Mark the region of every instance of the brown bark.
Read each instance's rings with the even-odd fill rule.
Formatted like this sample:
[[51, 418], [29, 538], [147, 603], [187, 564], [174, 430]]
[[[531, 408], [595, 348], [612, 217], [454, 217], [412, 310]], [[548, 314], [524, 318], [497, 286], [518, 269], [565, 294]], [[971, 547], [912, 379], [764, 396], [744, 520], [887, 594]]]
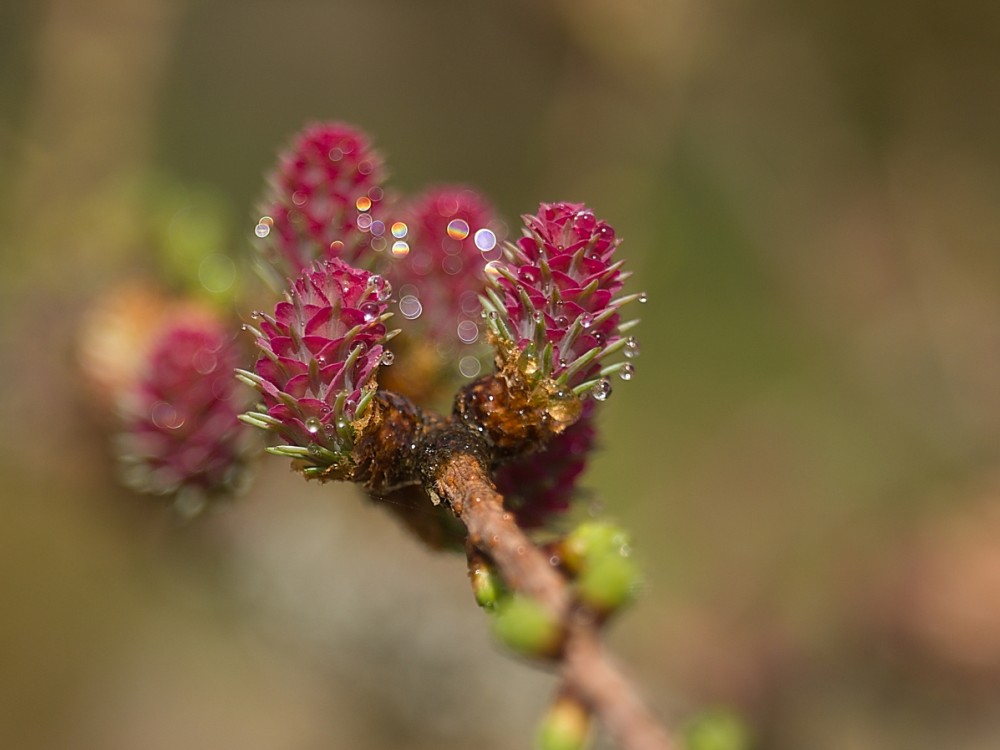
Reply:
[[673, 750], [678, 747], [645, 706], [635, 688], [608, 657], [599, 638], [596, 619], [574, 606], [566, 580], [550, 562], [549, 557], [530, 540], [503, 507], [503, 498], [496, 490], [480, 460], [473, 455], [457, 453], [440, 462], [432, 488], [451, 508], [467, 528], [470, 542], [491, 559], [511, 590], [536, 598], [566, 628], [567, 636], [560, 657], [565, 689], [579, 698], [605, 726], [622, 750]]

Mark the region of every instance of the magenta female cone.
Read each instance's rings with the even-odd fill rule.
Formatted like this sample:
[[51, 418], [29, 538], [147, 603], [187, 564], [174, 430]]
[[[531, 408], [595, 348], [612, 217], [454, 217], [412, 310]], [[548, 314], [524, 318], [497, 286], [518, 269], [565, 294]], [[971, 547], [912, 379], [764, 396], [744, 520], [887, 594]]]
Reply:
[[353, 265], [372, 265], [374, 254], [386, 247], [382, 158], [371, 146], [366, 135], [353, 127], [340, 123], [321, 123], [309, 126], [298, 135], [289, 149], [281, 155], [276, 169], [269, 179], [268, 193], [260, 205], [261, 216], [254, 230], [266, 265], [270, 267], [273, 282], [300, 274], [316, 260], [339, 258]]
[[[542, 392], [558, 395], [566, 391], [602, 402], [611, 394], [610, 375], [617, 373], [624, 381], [632, 378], [635, 366], [629, 361], [609, 362], [621, 351], [628, 361], [638, 355], [637, 341], [624, 333], [639, 321], [621, 322], [620, 308], [633, 300], [645, 301], [645, 295], [618, 296], [627, 277], [613, 257], [619, 243], [612, 228], [580, 203], [541, 204], [537, 215], [524, 216], [524, 236], [515, 244], [507, 244], [504, 260], [491, 263], [488, 272], [491, 282], [482, 303], [497, 352], [498, 368], [530, 390], [542, 384]], [[586, 400], [572, 423], [550, 438], [540, 450], [514, 458], [497, 469], [496, 482], [522, 527], [540, 526], [569, 507], [595, 439], [593, 400]]]
[[139, 376], [122, 402], [123, 428], [118, 441], [126, 484], [140, 491], [185, 496], [187, 508], [197, 507], [206, 499], [233, 491], [241, 474], [252, 439], [237, 417], [247, 406], [245, 395], [231, 375], [240, 360], [239, 349], [221, 321], [207, 311], [186, 309], [164, 324], [156, 333]]
[[637, 353], [636, 340], [623, 334], [639, 321], [621, 322], [619, 308], [634, 300], [645, 301], [645, 295], [617, 296], [628, 274], [621, 271], [622, 262], [612, 260], [619, 243], [611, 226], [597, 218], [582, 203], [541, 204], [537, 214], [525, 216], [524, 236], [515, 244], [506, 244], [505, 260], [493, 263], [487, 270], [492, 282], [483, 303], [489, 325], [495, 338], [501, 360], [519, 359], [517, 366], [523, 376], [534, 383], [547, 378], [579, 395], [590, 393], [599, 401], [608, 397], [611, 387], [608, 376], [616, 372], [627, 381], [635, 371], [632, 363], [607, 361], [622, 350], [629, 359]]
[[386, 279], [335, 259], [320, 262], [292, 281], [285, 300], [278, 303], [273, 315], [254, 313], [258, 326], [245, 326], [254, 334], [260, 354], [253, 371], [238, 370], [239, 377], [259, 391], [264, 404], [241, 417], [246, 422], [276, 434], [284, 444], [268, 450], [300, 461], [308, 476], [317, 475], [327, 469], [349, 465], [357, 426], [365, 416], [376, 390], [375, 376], [380, 365], [391, 362], [383, 346], [396, 332], [387, 333], [384, 322], [392, 315], [385, 310], [392, 290]]
[[401, 220], [390, 225], [391, 234], [398, 238], [391, 247], [392, 264], [389, 272], [400, 294], [400, 313], [412, 324], [403, 324], [404, 333], [427, 337], [451, 353], [479, 340], [480, 307], [479, 298], [486, 284], [484, 268], [487, 261], [501, 256], [496, 233], [498, 223], [493, 209], [482, 196], [470, 189], [457, 186], [441, 186], [424, 191], [400, 212]]

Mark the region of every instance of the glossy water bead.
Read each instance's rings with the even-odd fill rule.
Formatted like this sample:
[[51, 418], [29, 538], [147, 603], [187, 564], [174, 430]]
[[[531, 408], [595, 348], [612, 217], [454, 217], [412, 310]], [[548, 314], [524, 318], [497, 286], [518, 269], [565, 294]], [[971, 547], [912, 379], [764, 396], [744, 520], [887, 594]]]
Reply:
[[462, 219], [453, 219], [448, 224], [446, 230], [448, 237], [455, 240], [463, 240], [469, 236], [470, 230], [468, 222]]

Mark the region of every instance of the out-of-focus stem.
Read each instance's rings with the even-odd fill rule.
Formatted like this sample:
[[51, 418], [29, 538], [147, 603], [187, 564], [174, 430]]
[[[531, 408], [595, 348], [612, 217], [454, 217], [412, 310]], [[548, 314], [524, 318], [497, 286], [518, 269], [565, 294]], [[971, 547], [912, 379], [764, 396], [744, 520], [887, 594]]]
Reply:
[[634, 686], [617, 667], [604, 648], [591, 620], [579, 617], [580, 622], [571, 622], [563, 654], [562, 674], [565, 685], [586, 704], [601, 721], [620, 747], [629, 750], [676, 750], [678, 744], [674, 742], [645, 705]]
[[469, 540], [495, 563], [507, 585], [513, 590], [529, 595], [545, 606], [553, 617], [563, 621], [569, 608], [570, 600], [562, 577], [549, 562], [548, 558], [525, 534], [515, 522], [512, 515], [503, 508], [503, 497], [497, 492], [478, 459], [468, 454], [456, 454], [446, 460], [439, 470], [434, 491], [448, 502], [453, 511], [465, 525], [469, 533]]
[[565, 626], [567, 635], [561, 655], [563, 680], [566, 688], [579, 698], [605, 726], [622, 750], [673, 750], [678, 747], [644, 704], [635, 688], [607, 656], [598, 636], [596, 622], [583, 611], [574, 608], [566, 580], [550, 563], [549, 557], [530, 540], [503, 507], [503, 498], [496, 490], [479, 458], [469, 454], [454, 453], [437, 465], [432, 490], [447, 502], [467, 528], [470, 542], [492, 560], [510, 589], [534, 598]]

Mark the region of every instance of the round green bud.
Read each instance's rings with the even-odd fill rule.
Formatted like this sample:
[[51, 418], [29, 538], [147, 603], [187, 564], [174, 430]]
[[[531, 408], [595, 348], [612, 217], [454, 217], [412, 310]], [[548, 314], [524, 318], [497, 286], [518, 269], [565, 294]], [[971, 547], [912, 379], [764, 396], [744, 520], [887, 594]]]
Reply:
[[587, 742], [590, 726], [590, 715], [583, 705], [577, 701], [567, 697], [561, 697], [555, 701], [542, 720], [537, 737], [537, 750], [582, 750]]
[[640, 578], [638, 568], [631, 559], [615, 554], [606, 554], [596, 558], [585, 567], [576, 582], [579, 599], [601, 613], [610, 613], [622, 607], [632, 599]]
[[495, 606], [495, 614], [493, 627], [496, 637], [513, 650], [526, 656], [546, 656], [554, 654], [558, 649], [562, 637], [561, 628], [541, 604], [532, 599], [517, 595], [500, 599]]
[[580, 573], [595, 557], [611, 555], [625, 555], [630, 541], [628, 534], [618, 526], [603, 521], [587, 521], [576, 527], [561, 543], [561, 556], [564, 564], [571, 572]]
[[476, 601], [481, 607], [492, 609], [497, 603], [503, 588], [503, 584], [496, 571], [486, 565], [478, 565], [470, 570], [470, 579]]
[[723, 711], [713, 711], [702, 714], [691, 721], [684, 733], [684, 750], [747, 750], [750, 745], [749, 733], [742, 721], [731, 713]]

